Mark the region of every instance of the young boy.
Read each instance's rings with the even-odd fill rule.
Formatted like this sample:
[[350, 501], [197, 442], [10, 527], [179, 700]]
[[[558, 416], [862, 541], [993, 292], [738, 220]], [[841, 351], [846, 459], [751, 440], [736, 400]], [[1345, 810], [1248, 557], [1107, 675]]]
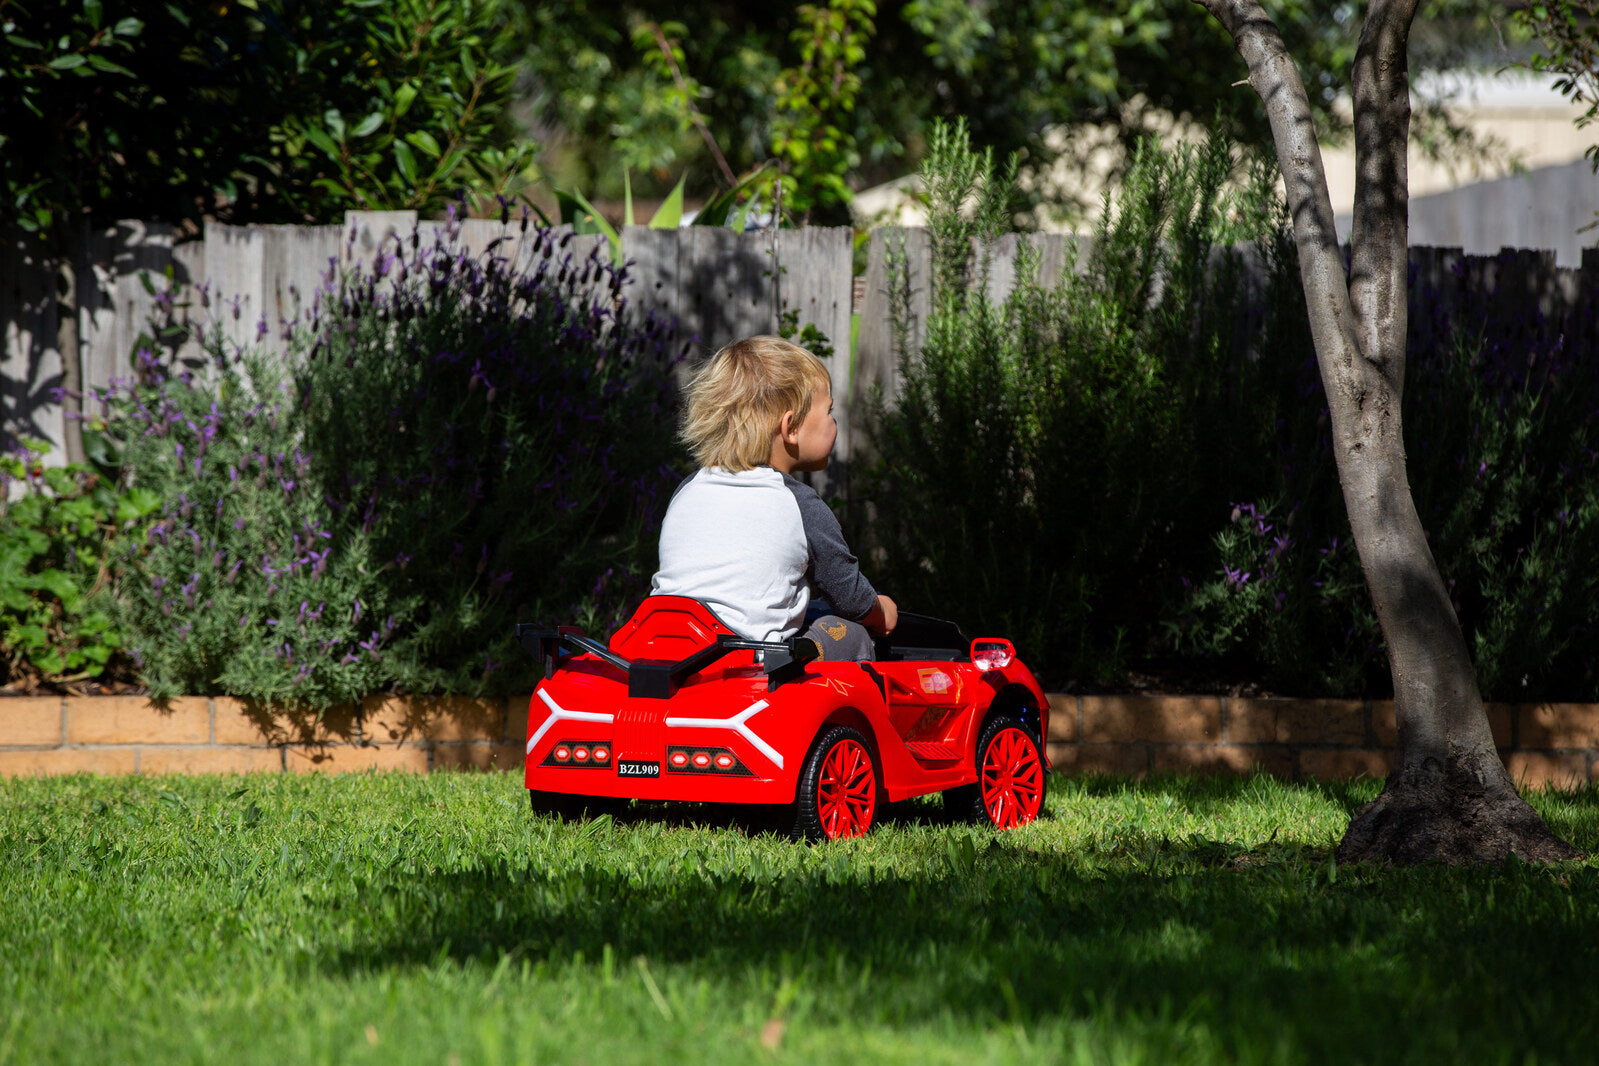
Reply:
[[763, 336], [737, 341], [717, 352], [695, 375], [688, 388], [683, 437], [701, 467], [676, 490], [663, 520], [652, 594], [685, 596], [704, 601], [726, 625], [748, 640], [784, 640], [801, 632], [813, 589], [835, 612], [817, 619], [804, 634], [816, 640], [827, 660], [870, 660], [874, 654], [871, 634], [888, 635], [897, 623], [897, 606], [866, 581], [833, 513], [812, 489], [791, 475], [825, 468], [837, 435], [828, 371], [811, 352], [781, 339]]

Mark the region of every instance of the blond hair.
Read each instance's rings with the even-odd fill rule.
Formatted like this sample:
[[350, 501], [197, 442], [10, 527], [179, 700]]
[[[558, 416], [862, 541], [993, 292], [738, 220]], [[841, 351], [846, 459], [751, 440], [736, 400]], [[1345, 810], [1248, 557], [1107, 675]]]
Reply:
[[736, 341], [719, 350], [695, 373], [686, 390], [686, 408], [681, 436], [701, 466], [741, 471], [768, 463], [771, 457], [772, 439], [785, 413], [792, 410], [795, 425], [806, 417], [816, 388], [831, 386], [827, 367], [810, 351], [775, 336], [758, 336]]

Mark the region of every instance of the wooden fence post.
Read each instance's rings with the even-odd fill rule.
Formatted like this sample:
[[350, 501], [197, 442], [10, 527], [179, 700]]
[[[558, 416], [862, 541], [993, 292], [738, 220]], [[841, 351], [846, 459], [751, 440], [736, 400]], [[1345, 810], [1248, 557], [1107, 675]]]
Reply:
[[56, 276], [43, 241], [31, 234], [10, 230], [0, 247], [0, 337], [4, 343], [0, 364], [4, 424], [0, 433], [0, 447], [13, 448], [22, 437], [45, 440], [49, 447], [41, 461], [53, 466], [65, 463], [62, 409], [51, 393], [61, 384], [62, 366], [57, 344], [57, 311]]

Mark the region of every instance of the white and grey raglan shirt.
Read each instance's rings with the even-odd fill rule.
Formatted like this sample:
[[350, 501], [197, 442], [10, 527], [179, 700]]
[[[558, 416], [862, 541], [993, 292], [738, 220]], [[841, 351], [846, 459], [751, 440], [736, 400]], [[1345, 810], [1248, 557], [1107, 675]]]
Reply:
[[748, 640], [783, 640], [801, 631], [813, 589], [842, 618], [859, 621], [876, 604], [876, 594], [847, 545], [836, 517], [811, 487], [768, 466], [735, 472], [716, 467], [702, 468], [679, 485], [664, 515], [659, 542], [660, 568], [653, 578], [652, 594], [690, 597], [706, 603], [726, 625]]

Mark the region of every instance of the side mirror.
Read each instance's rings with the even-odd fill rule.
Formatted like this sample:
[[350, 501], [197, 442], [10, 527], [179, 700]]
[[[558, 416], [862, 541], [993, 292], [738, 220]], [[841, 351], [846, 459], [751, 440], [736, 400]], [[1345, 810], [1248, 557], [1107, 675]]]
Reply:
[[1007, 640], [1000, 638], [990, 638], [984, 637], [976, 639], [972, 642], [970, 656], [972, 663], [980, 670], [985, 671], [1003, 669], [1016, 659], [1014, 646]]

